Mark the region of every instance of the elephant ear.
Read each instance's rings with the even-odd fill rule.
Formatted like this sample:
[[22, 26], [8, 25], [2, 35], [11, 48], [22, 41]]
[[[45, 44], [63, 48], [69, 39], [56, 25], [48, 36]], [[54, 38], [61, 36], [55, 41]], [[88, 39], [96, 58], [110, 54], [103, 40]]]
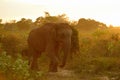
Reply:
[[56, 24], [54, 23], [52, 26], [51, 33], [51, 34], [50, 38], [51, 36], [54, 41], [58, 41], [57, 37], [58, 39], [58, 28]]
[[60, 25], [56, 24], [54, 27], [54, 34], [56, 42], [59, 41], [59, 37], [60, 33], [59, 34], [60, 29]]

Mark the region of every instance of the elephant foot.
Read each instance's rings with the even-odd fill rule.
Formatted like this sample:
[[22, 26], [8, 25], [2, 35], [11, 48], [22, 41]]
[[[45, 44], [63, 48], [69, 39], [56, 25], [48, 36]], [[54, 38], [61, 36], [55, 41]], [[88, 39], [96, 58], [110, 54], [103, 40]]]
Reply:
[[58, 70], [57, 65], [50, 65], [49, 68], [49, 72], [58, 72]]
[[51, 67], [50, 69], [49, 67], [49, 72], [58, 72], [58, 71], [57, 67]]
[[61, 68], [64, 68], [65, 65], [62, 64], [58, 66]]
[[58, 72], [58, 63], [52, 60], [49, 65], [49, 72]]
[[30, 69], [34, 71], [40, 71], [40, 70], [37, 66], [33, 65], [33, 67], [32, 65]]

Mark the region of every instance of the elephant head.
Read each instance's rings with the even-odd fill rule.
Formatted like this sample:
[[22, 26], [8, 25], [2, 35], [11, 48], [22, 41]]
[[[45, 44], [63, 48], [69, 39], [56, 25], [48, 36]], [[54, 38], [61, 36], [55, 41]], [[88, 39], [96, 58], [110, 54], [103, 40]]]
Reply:
[[60, 67], [64, 67], [66, 63], [67, 55], [70, 53], [71, 43], [72, 30], [69, 24], [65, 23], [47, 23], [43, 25], [43, 26], [33, 30], [30, 33], [28, 39], [29, 52], [31, 52], [33, 57], [32, 61], [31, 62], [31, 66], [32, 70], [34, 67], [34, 70], [37, 66], [37, 60], [39, 56], [42, 52], [45, 52], [48, 56], [50, 59], [49, 71], [55, 72], [57, 71], [57, 67], [60, 61], [59, 62], [59, 57], [60, 51], [63, 51], [64, 55], [63, 54], [62, 65], [61, 63]]

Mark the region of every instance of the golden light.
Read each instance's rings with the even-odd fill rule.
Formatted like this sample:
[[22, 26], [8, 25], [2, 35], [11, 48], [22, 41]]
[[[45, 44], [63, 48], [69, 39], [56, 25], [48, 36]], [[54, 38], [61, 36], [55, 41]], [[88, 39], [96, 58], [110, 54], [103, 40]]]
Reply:
[[34, 19], [42, 15], [46, 11], [50, 13], [52, 15], [57, 15], [65, 13], [69, 18], [73, 20], [77, 20], [81, 18], [91, 18], [96, 20], [99, 21], [103, 22], [107, 24], [119, 25], [120, 23], [120, 18], [119, 13], [120, 15], [120, 11], [119, 6], [120, 8], [119, 0], [108, 0], [110, 1], [104, 0], [58, 0], [60, 1], [56, 0], [0, 0], [0, 8], [1, 12], [0, 14], [0, 18], [6, 18], [12, 19], [12, 17], [19, 18], [25, 17]]
[[38, 4], [39, 2], [40, 1], [32, 0], [15, 0], [19, 2], [19, 3], [32, 4]]

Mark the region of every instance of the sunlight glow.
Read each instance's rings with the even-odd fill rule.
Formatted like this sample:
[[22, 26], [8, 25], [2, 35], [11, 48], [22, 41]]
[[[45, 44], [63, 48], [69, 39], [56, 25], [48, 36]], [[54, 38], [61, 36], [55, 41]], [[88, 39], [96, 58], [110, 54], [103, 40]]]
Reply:
[[119, 0], [108, 0], [110, 1], [104, 0], [70, 0], [72, 1], [64, 0], [59, 0], [61, 1], [55, 0], [0, 0], [0, 9], [2, 12], [0, 14], [0, 18], [7, 19], [5, 20], [15, 19], [19, 19], [24, 17], [27, 18], [31, 18], [35, 20], [37, 17], [42, 16], [43, 16], [44, 12], [44, 11], [48, 11], [51, 15], [57, 15], [65, 13], [70, 19], [71, 20], [77, 20], [81, 18], [91, 18], [96, 20], [99, 21], [103, 22], [108, 25], [112, 24], [113, 25], [120, 25], [120, 11], [119, 6], [120, 8]]
[[13, 0], [18, 3], [31, 4], [38, 4], [39, 0], [38, 1], [34, 0]]

